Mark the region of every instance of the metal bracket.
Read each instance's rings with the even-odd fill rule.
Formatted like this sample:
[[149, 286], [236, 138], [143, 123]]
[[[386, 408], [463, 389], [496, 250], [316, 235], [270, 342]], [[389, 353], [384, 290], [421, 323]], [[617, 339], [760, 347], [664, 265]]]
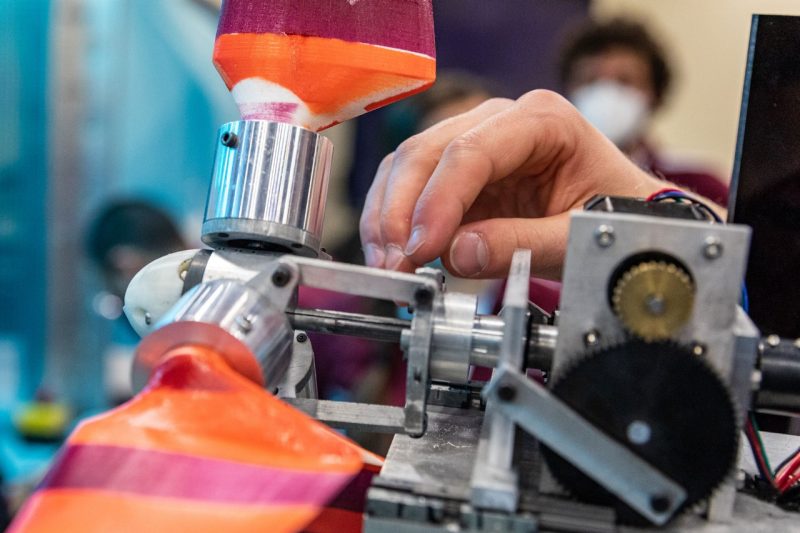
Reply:
[[[433, 332], [434, 309], [441, 304], [442, 294], [441, 280], [431, 276], [425, 271], [415, 275], [295, 256], [282, 256], [277, 264], [298, 270], [300, 284], [310, 287], [329, 289], [334, 286], [338, 292], [377, 299], [412, 302], [416, 311], [411, 325], [410, 340], [407, 352], [408, 364], [406, 386], [406, 397], [402, 427], [398, 428], [395, 408], [377, 405], [361, 404], [360, 422], [345, 412], [345, 423], [349, 427], [394, 433], [403, 432], [411, 436], [419, 437], [424, 434], [430, 367], [430, 355]], [[366, 408], [371, 409], [368, 420], [377, 422], [363, 423]], [[352, 414], [356, 414], [359, 409], [355, 409]]]
[[[512, 465], [516, 426], [513, 421], [496, 408], [496, 401], [490, 400], [487, 405], [471, 482], [472, 492], [471, 496], [472, 504], [477, 508], [493, 509], [511, 512], [516, 510], [519, 497], [517, 475]], [[504, 296], [504, 307], [502, 313], [505, 320], [498, 367], [515, 370], [520, 370], [523, 366], [529, 313], [528, 298], [531, 257], [531, 251], [519, 249], [514, 253]]]
[[667, 522], [686, 498], [686, 492], [681, 486], [652, 467], [648, 463], [592, 425], [556, 398], [545, 388], [513, 369], [502, 367], [484, 390], [484, 394], [500, 413], [520, 426], [539, 441], [552, 449], [642, 515], [659, 526]]

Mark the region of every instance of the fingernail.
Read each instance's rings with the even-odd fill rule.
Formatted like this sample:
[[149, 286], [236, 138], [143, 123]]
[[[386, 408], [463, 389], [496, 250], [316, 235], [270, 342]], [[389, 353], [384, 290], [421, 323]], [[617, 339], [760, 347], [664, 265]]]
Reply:
[[366, 265], [377, 268], [382, 268], [385, 260], [385, 254], [383, 249], [377, 245], [373, 244], [366, 244], [363, 249]]
[[453, 243], [450, 252], [450, 261], [453, 267], [459, 275], [466, 277], [471, 277], [480, 274], [488, 266], [488, 249], [482, 236], [478, 233], [470, 232], [459, 235]]
[[403, 259], [405, 259], [405, 255], [401, 247], [395, 244], [391, 244], [386, 246], [385, 268], [391, 270], [395, 270], [400, 264]]
[[412, 255], [425, 243], [426, 233], [424, 226], [416, 226], [412, 231], [404, 252], [406, 256]]

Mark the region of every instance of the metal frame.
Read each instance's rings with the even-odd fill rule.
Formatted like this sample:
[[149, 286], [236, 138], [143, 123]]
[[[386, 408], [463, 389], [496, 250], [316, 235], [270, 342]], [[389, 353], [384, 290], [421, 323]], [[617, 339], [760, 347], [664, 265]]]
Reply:
[[[471, 501], [474, 507], [512, 512], [516, 510], [519, 494], [517, 475], [512, 465], [516, 430], [514, 422], [496, 408], [495, 401], [489, 400], [487, 405], [471, 482]], [[513, 256], [505, 293], [502, 315], [505, 320], [498, 367], [520, 371], [524, 362], [525, 341], [528, 323], [528, 297], [531, 262], [531, 250], [516, 250]]]

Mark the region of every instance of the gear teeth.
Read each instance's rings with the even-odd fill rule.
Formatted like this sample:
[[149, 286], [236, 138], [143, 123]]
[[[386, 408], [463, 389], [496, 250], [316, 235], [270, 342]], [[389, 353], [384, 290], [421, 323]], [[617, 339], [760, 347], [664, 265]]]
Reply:
[[[615, 284], [611, 296], [611, 302], [613, 310], [628, 331], [647, 342], [656, 342], [666, 340], [686, 322], [691, 313], [694, 285], [689, 275], [681, 268], [673, 263], [662, 260], [653, 260], [637, 264], [625, 271]], [[673, 281], [672, 291], [683, 290], [685, 294], [668, 308], [669, 314], [661, 318], [650, 315], [635, 306], [640, 302], [639, 297], [643, 297], [640, 280], [648, 276], [661, 276], [662, 283]], [[635, 291], [633, 295], [627, 295], [631, 290]]]
[[[713, 498], [724, 484], [732, 479], [738, 454], [741, 422], [741, 409], [717, 370], [705, 360], [692, 354], [690, 346], [670, 340], [652, 344], [636, 338], [625, 341], [606, 342], [572, 358], [553, 376], [550, 387], [559, 398], [582, 414], [587, 420], [592, 421], [592, 412], [576, 405], [587, 405], [592, 396], [583, 396], [583, 400], [565, 397], [563, 391], [585, 390], [577, 386], [589, 380], [601, 384], [617, 370], [624, 361], [641, 361], [648, 357], [647, 351], [659, 350], [659, 356], [652, 352], [652, 357], [659, 357], [658, 362], [665, 372], [678, 370], [675, 379], [694, 379], [694, 384], [690, 381], [692, 396], [706, 399], [671, 402], [667, 391], [670, 377], [667, 373], [659, 379], [661, 393], [667, 400], [667, 405], [687, 412], [687, 416], [718, 419], [716, 424], [692, 423], [681, 423], [659, 412], [639, 411], [632, 409], [613, 413], [606, 424], [595, 421], [595, 426], [630, 448], [634, 449], [614, 427], [620, 428], [619, 421], [636, 414], [657, 427], [661, 424], [662, 430], [653, 434], [672, 435], [684, 446], [698, 446], [697, 452], [709, 467], [704, 479], [702, 469], [687, 466], [694, 463], [681, 458], [680, 449], [663, 440], [652, 442], [655, 446], [648, 451], [641, 449], [635, 452], [684, 485], [691, 496], [679, 513], [694, 509]], [[640, 524], [643, 519], [622, 503], [604, 492], [599, 493], [571, 473], [574, 468], [549, 449], [543, 448], [544, 461], [556, 485], [578, 499], [588, 503], [611, 506], [616, 509], [622, 523]], [[676, 456], [669, 462], [654, 460], [652, 454], [655, 449], [676, 450]], [[695, 400], [706, 405], [700, 414], [694, 412]], [[592, 362], [596, 357], [608, 357], [604, 365]], [[636, 380], [636, 375], [623, 378], [625, 384]], [[595, 398], [602, 395], [602, 384], [599, 389], [592, 392]], [[566, 389], [560, 387], [574, 379], [578, 379]], [[724, 439], [720, 430], [731, 433]], [[625, 417], [614, 421], [613, 414]], [[677, 358], [673, 368], [670, 357]], [[583, 369], [586, 364], [595, 365]], [[709, 412], [718, 415], [709, 417]], [[695, 426], [700, 433], [694, 433]]]

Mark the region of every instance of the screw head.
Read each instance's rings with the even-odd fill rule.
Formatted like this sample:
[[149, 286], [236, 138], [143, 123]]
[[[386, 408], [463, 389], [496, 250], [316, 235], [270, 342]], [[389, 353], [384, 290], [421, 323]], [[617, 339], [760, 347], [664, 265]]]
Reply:
[[500, 400], [504, 402], [508, 402], [513, 401], [516, 396], [517, 392], [515, 387], [511, 385], [506, 384], [500, 386], [497, 391], [497, 395]]
[[769, 347], [774, 348], [778, 347], [780, 343], [780, 338], [778, 335], [772, 334], [766, 338], [766, 342]]
[[703, 356], [706, 352], [706, 348], [703, 344], [697, 343], [695, 343], [692, 347], [692, 354], [695, 356], [699, 357]]
[[650, 499], [650, 506], [653, 511], [657, 513], [663, 513], [669, 510], [671, 504], [671, 500], [668, 496], [664, 495], [653, 495]]
[[602, 224], [598, 226], [595, 232], [595, 240], [599, 246], [605, 248], [609, 247], [613, 244], [615, 240], [615, 236], [613, 227], [606, 224]]
[[712, 260], [719, 258], [723, 252], [723, 246], [719, 238], [712, 236], [706, 238], [703, 248], [703, 254], [707, 259]]
[[243, 331], [241, 332], [247, 333], [252, 330], [252, 323], [246, 316], [240, 315], [235, 318], [235, 322], [238, 327]]
[[304, 333], [298, 333], [296, 337], [296, 341], [299, 343], [304, 343], [308, 340], [308, 336]]
[[281, 266], [274, 271], [271, 278], [272, 283], [277, 287], [282, 287], [286, 286], [291, 278], [291, 274], [286, 268]]
[[596, 330], [590, 330], [584, 334], [583, 339], [585, 346], [589, 347], [596, 346], [600, 341], [600, 333]]
[[432, 302], [433, 298], [433, 291], [429, 287], [421, 286], [416, 289], [414, 293], [415, 302], [417, 306], [424, 306], [428, 305]]
[[229, 131], [222, 134], [220, 138], [221, 143], [225, 146], [231, 148], [235, 148], [238, 143], [238, 136], [234, 133]]

